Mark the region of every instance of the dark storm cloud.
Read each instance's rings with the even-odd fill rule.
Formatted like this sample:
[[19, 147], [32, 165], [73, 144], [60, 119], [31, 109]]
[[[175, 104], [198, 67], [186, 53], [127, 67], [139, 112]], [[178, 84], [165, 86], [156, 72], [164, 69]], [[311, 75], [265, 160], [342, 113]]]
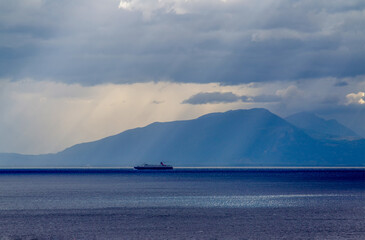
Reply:
[[223, 92], [225, 93], [217, 92], [202, 92], [192, 96], [188, 99], [184, 100], [182, 103], [187, 104], [194, 104], [192, 105], [200, 104], [219, 103], [228, 103], [235, 102], [241, 99], [240, 98], [240, 97], [236, 95], [231, 92]]
[[130, 0], [130, 9], [118, 9], [119, 1], [114, 0], [106, 1], [87, 0], [44, 1], [34, 0], [25, 2], [16, 0], [12, 1], [0, 0], [0, 77], [8, 77], [14, 79], [29, 77], [37, 79], [51, 78], [59, 81], [80, 83], [86, 85], [110, 82], [124, 83], [165, 80], [181, 82], [219, 82], [223, 84], [233, 84], [279, 80], [292, 80], [325, 77], [352, 77], [365, 74], [363, 64], [365, 60], [365, 30], [364, 1], [291, 1], [287, 0], [255, 2], [219, 1], [183, 1], [177, 0], [161, 1], [153, 0], [147, 1]]

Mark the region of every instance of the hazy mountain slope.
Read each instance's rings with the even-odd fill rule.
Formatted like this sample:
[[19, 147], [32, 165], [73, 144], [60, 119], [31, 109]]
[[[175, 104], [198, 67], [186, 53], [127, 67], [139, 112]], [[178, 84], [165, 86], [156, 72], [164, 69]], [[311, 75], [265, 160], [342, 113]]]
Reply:
[[296, 126], [303, 129], [308, 134], [316, 138], [340, 138], [349, 139], [360, 138], [360, 136], [350, 129], [341, 124], [335, 120], [327, 120], [323, 119], [312, 113], [306, 112], [302, 112], [287, 117], [284, 119]]
[[[71, 161], [77, 161], [88, 162], [92, 164], [111, 164], [118, 163], [123, 165], [127, 163], [158, 162], [162, 160], [180, 165], [235, 165], [254, 164], [258, 162], [272, 164], [288, 162], [292, 156], [294, 149], [312, 147], [316, 144], [312, 139], [282, 119], [264, 109], [254, 109], [250, 110], [241, 110], [209, 114], [193, 120], [164, 123], [155, 123], [143, 128], [133, 129], [111, 137], [106, 138], [96, 142], [80, 144], [65, 150], [58, 155], [62, 158]], [[295, 157], [302, 158], [296, 152]]]
[[193, 120], [169, 122], [165, 123], [154, 123], [142, 128], [133, 129], [94, 142], [79, 144], [69, 148], [57, 154], [34, 156], [27, 156], [17, 155], [15, 159], [4, 158], [0, 153], [0, 165], [11, 163], [18, 166], [24, 165], [49, 166], [131, 166], [142, 163], [156, 163], [164, 161], [175, 166], [321, 166], [364, 165], [365, 141], [320, 141], [312, 138], [298, 128], [279, 117], [264, 109], [252, 109], [250, 110], [239, 110], [209, 114]]
[[[340, 165], [349, 164], [348, 156], [336, 150], [342, 144], [353, 153], [353, 145], [342, 142], [320, 142], [310, 137], [302, 131], [275, 115], [264, 109], [251, 109], [209, 114], [193, 120], [164, 123], [155, 123], [143, 128], [133, 129], [111, 137], [106, 138], [96, 142], [77, 145], [58, 154], [61, 159], [73, 162], [77, 161], [86, 162], [92, 165], [129, 165], [147, 162], [152, 162], [166, 161], [172, 164], [183, 166], [277, 166], [284, 165], [289, 166], [328, 165], [335, 164]], [[358, 157], [350, 156], [355, 162], [359, 162]]]

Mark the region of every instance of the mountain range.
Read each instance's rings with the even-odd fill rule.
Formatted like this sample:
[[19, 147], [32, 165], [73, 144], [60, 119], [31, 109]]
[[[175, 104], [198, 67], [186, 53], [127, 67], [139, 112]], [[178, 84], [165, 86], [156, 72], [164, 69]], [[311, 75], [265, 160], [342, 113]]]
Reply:
[[313, 114], [303, 113], [290, 116], [284, 119], [264, 109], [251, 109], [249, 110], [236, 110], [223, 113], [211, 113], [192, 120], [153, 123], [145, 127], [128, 130], [116, 135], [105, 138], [92, 142], [77, 144], [58, 153], [38, 155], [0, 154], [0, 166], [20, 167], [41, 166], [45, 167], [102, 166], [131, 166], [144, 163], [157, 163], [161, 161], [177, 166], [365, 166], [365, 140], [349, 129], [335, 121], [324, 120]]
[[357, 133], [341, 124], [337, 121], [333, 119], [327, 120], [323, 119], [319, 117], [313, 113], [309, 112], [302, 112], [286, 117], [285, 120], [294, 125], [300, 128], [306, 132], [309, 136], [319, 139], [335, 139], [352, 140], [361, 138]]

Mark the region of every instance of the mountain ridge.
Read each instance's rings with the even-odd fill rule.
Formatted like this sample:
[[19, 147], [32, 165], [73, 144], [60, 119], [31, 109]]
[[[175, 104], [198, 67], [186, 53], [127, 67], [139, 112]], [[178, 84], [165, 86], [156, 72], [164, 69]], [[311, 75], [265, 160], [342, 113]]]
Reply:
[[360, 135], [354, 132], [354, 131], [340, 123], [334, 119], [326, 120], [322, 118], [311, 112], [300, 112], [289, 116], [284, 119], [290, 123], [302, 129], [309, 135], [314, 138], [321, 139], [345, 139], [349, 140], [360, 139]]
[[0, 154], [0, 164], [9, 163], [37, 166], [46, 164], [54, 166], [130, 166], [141, 163], [166, 161], [175, 166], [364, 166], [365, 140], [349, 141], [319, 140], [312, 137], [304, 131], [276, 115], [265, 109], [256, 108], [247, 110], [232, 110], [222, 113], [212, 113], [201, 116], [195, 119], [161, 123], [156, 122], [143, 127], [128, 130], [96, 141], [77, 144], [58, 153], [45, 155], [17, 157], [12, 159]]

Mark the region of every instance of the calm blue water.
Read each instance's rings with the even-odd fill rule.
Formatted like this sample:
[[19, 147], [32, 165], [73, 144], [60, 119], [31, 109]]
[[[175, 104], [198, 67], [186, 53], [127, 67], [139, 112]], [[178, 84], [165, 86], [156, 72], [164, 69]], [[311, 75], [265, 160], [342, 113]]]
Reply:
[[365, 170], [286, 170], [210, 169], [182, 169], [166, 172], [140, 172], [129, 169], [112, 169], [44, 170], [26, 169], [21, 171], [7, 170], [0, 170], [0, 239], [117, 239], [297, 239], [365, 239]]
[[95, 209], [124, 207], [129, 208], [156, 207], [191, 207], [214, 208], [258, 208], [330, 206], [334, 208], [338, 207], [365, 208], [365, 172], [361, 170], [352, 171], [348, 170], [319, 170], [313, 171], [305, 170], [216, 170], [193, 170], [182, 169], [166, 172], [140, 172], [132, 170], [120, 170], [113, 173], [102, 171], [92, 173], [78, 172], [46, 172], [38, 171], [31, 173], [0, 173], [0, 210], [65, 209]]

